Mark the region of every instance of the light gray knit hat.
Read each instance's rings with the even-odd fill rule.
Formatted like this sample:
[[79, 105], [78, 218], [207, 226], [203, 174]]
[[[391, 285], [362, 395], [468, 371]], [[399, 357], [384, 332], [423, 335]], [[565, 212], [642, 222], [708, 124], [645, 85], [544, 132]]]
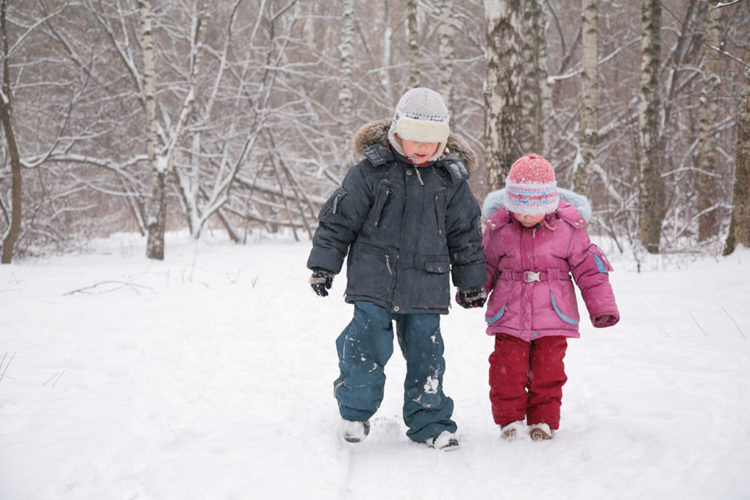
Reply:
[[441, 156], [445, 147], [450, 132], [449, 121], [450, 117], [446, 106], [440, 94], [428, 88], [420, 87], [407, 91], [400, 99], [396, 106], [393, 119], [388, 133], [388, 137], [391, 144], [400, 154], [404, 155], [400, 139], [394, 137], [396, 133], [401, 139], [423, 142], [436, 142], [440, 144], [435, 153], [428, 161], [433, 161]]

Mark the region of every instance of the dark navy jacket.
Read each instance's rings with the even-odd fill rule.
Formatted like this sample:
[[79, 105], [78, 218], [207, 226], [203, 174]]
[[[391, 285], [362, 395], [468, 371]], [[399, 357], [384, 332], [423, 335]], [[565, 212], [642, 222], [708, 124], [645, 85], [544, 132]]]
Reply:
[[348, 253], [346, 302], [370, 301], [397, 313], [447, 313], [450, 303], [449, 271], [457, 288], [482, 287], [486, 279], [483, 252], [481, 248], [480, 209], [467, 184], [469, 171], [461, 160], [453, 157], [443, 157], [428, 165], [418, 167], [379, 143], [364, 149], [365, 158], [349, 170], [341, 186], [330, 197], [319, 212], [319, 225], [313, 239], [313, 248], [307, 262], [307, 268], [321, 268], [338, 274]]

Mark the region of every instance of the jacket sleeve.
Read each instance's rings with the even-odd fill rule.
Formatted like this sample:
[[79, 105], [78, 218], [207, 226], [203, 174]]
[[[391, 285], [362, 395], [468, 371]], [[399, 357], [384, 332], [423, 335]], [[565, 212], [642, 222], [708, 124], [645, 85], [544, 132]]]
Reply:
[[483, 286], [486, 280], [486, 271], [484, 263], [484, 254], [481, 246], [482, 240], [480, 222], [481, 224], [481, 214], [478, 203], [471, 192], [467, 183], [463, 180], [447, 206], [446, 219], [447, 242], [452, 267], [451, 271], [453, 284], [459, 288], [470, 288]]
[[498, 236], [499, 231], [486, 227], [483, 233], [482, 240], [482, 246], [485, 256], [486, 282], [484, 287], [487, 294], [492, 291], [500, 273], [499, 268], [500, 260], [502, 256], [499, 250], [501, 245], [495, 240]]
[[[608, 260], [601, 250], [589, 240], [587, 232], [582, 229], [576, 229], [573, 234], [569, 248], [568, 260], [571, 267], [572, 274], [581, 292], [582, 297], [589, 313], [593, 326], [601, 328], [614, 325], [619, 321], [620, 317], [611, 285], [609, 281], [609, 272], [613, 270]], [[608, 316], [609, 321], [598, 321], [597, 318]]]
[[341, 186], [330, 196], [321, 209], [318, 217], [319, 225], [313, 237], [313, 246], [307, 262], [308, 269], [321, 268], [336, 274], [340, 272], [350, 244], [354, 241], [362, 226], [369, 210], [370, 202], [369, 189], [362, 168], [356, 165], [347, 174]]

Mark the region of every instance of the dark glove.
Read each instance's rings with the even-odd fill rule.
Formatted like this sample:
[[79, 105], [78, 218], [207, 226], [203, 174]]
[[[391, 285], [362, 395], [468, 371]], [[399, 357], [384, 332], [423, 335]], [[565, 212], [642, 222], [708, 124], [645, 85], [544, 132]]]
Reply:
[[314, 292], [319, 296], [324, 297], [328, 296], [328, 292], [327, 290], [331, 288], [334, 274], [329, 271], [322, 269], [314, 269], [309, 282]]
[[471, 308], [482, 307], [485, 303], [487, 297], [483, 287], [475, 287], [473, 288], [469, 288], [459, 289], [455, 298], [458, 304], [465, 308]]

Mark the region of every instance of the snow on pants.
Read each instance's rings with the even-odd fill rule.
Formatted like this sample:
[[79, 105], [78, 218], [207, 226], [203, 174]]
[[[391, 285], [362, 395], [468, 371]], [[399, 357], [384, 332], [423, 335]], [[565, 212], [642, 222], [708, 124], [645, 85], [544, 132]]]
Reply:
[[362, 421], [368, 420], [378, 409], [383, 399], [385, 382], [384, 368], [393, 352], [393, 335], [392, 320], [396, 322], [398, 343], [407, 362], [407, 371], [404, 386], [403, 418], [408, 428], [407, 437], [419, 443], [445, 430], [455, 431], [457, 427], [451, 417], [454, 405], [452, 400], [443, 393], [443, 377], [445, 366], [443, 355], [444, 347], [439, 326], [440, 318], [438, 314], [427, 313], [395, 314], [384, 308], [366, 301], [356, 301], [354, 317], [337, 339], [336, 344], [338, 350], [340, 375], [334, 383], [334, 394], [338, 402], [340, 414], [345, 420]]
[[543, 423], [547, 424], [553, 429], [559, 428], [562, 388], [567, 380], [563, 360], [567, 346], [567, 338], [560, 336], [544, 337], [528, 342], [509, 335], [496, 334], [495, 349], [489, 358], [490, 366], [489, 375], [491, 404], [494, 421], [499, 425], [505, 425], [526, 418], [528, 425]]

